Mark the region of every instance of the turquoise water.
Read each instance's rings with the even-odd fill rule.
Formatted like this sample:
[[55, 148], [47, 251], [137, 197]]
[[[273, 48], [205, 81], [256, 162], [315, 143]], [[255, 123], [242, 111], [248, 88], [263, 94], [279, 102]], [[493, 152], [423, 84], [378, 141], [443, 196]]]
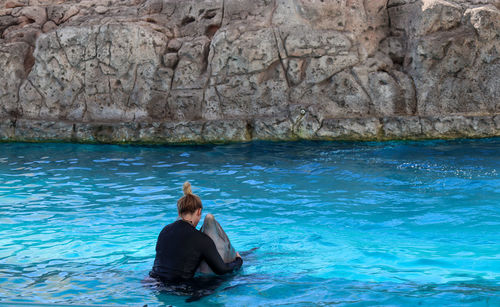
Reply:
[[[483, 140], [371, 143], [331, 143], [327, 142], [257, 143], [213, 146], [145, 147], [59, 144], [0, 144], [0, 303], [143, 305], [296, 305], [326, 304], [383, 305], [459, 305], [500, 306], [500, 138]], [[147, 286], [142, 281], [152, 266], [156, 239], [162, 227], [176, 218], [176, 201], [181, 195], [181, 185], [187, 179], [204, 202], [205, 212], [212, 212], [225, 229], [237, 250], [259, 249], [245, 257], [244, 268], [236, 274], [217, 281], [217, 288], [195, 303], [185, 303], [188, 297]]]

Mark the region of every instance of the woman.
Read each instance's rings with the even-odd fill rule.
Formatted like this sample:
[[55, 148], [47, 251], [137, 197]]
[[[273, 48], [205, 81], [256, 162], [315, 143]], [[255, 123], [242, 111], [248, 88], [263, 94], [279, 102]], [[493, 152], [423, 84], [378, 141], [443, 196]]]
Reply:
[[184, 196], [178, 200], [177, 205], [179, 219], [175, 222], [165, 226], [158, 236], [155, 261], [150, 276], [165, 282], [171, 282], [187, 280], [193, 277], [201, 261], [205, 260], [210, 267], [215, 273], [220, 275], [231, 272], [240, 268], [243, 262], [238, 252], [234, 261], [229, 263], [224, 263], [216, 248], [212, 239], [205, 234], [195, 229], [201, 218], [202, 206], [200, 198], [192, 193], [190, 182], [185, 182], [183, 186]]

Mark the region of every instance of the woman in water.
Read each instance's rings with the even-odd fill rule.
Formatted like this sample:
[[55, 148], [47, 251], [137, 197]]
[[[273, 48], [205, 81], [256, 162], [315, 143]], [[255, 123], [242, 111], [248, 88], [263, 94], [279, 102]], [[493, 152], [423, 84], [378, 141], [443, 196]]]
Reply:
[[219, 254], [213, 241], [210, 237], [196, 229], [196, 227], [200, 220], [203, 206], [200, 198], [192, 193], [190, 182], [185, 182], [183, 186], [184, 196], [178, 200], [177, 205], [179, 219], [163, 228], [158, 237], [156, 247], [156, 255], [153, 268], [149, 276], [158, 279], [164, 282], [173, 282], [191, 279], [194, 275], [201, 261], [204, 260], [216, 274], [220, 275], [231, 272], [240, 268], [243, 262], [238, 252], [236, 254], [236, 259], [229, 263], [225, 263]]

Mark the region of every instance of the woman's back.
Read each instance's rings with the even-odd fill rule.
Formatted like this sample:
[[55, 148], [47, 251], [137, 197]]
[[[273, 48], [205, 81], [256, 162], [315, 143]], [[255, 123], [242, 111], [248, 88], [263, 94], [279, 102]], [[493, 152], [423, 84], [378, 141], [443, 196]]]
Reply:
[[157, 241], [156, 250], [156, 255], [152, 272], [151, 273], [152, 277], [158, 277], [162, 280], [169, 281], [185, 280], [193, 277], [201, 261], [205, 260], [216, 274], [225, 274], [241, 267], [243, 261], [239, 257], [234, 261], [230, 263], [224, 263], [218, 252], [212, 239], [203, 233], [199, 231], [189, 223], [183, 220], [179, 220], [164, 227], [160, 233]]
[[159, 235], [156, 246], [156, 257], [154, 262], [153, 271], [163, 279], [169, 280], [186, 279], [193, 276], [201, 260], [201, 256], [200, 247], [203, 243], [203, 234], [198, 231], [189, 223], [182, 220], [179, 220], [164, 227]]

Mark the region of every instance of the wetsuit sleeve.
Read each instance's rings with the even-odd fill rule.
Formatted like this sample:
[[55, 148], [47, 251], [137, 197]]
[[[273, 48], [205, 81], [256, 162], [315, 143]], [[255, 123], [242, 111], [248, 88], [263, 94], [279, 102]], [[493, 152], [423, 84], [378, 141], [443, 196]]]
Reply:
[[204, 241], [202, 253], [204, 259], [210, 267], [216, 274], [221, 275], [231, 272], [238, 269], [242, 266], [243, 261], [240, 257], [236, 257], [236, 259], [229, 263], [225, 263], [218, 252], [215, 245], [213, 241], [210, 237], [206, 236], [203, 241]]

